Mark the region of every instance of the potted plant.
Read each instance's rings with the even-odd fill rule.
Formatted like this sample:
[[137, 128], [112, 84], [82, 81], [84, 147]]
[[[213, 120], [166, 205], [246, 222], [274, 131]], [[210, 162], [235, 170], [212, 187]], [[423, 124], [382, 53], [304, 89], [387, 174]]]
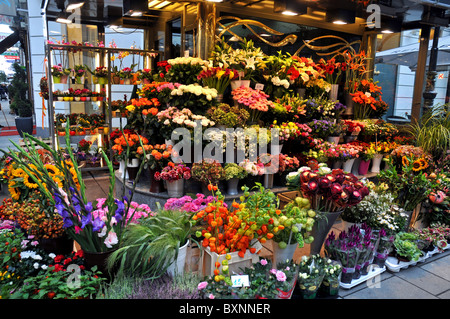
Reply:
[[75, 65], [74, 69], [75, 79], [75, 83], [78, 84], [84, 84], [84, 82], [86, 71], [86, 67], [83, 65]]
[[346, 284], [350, 284], [352, 282], [355, 271], [358, 256], [358, 252], [356, 249], [356, 245], [353, 241], [348, 235], [348, 233], [344, 231], [340, 233], [337, 238], [333, 230], [328, 236], [325, 242], [325, 256], [333, 260], [338, 261], [342, 265], [342, 269], [341, 282]]
[[191, 170], [192, 178], [202, 184], [202, 189], [204, 194], [208, 193], [207, 187], [210, 183], [215, 186], [218, 186], [219, 181], [223, 180], [225, 176], [225, 170], [219, 162], [215, 160], [206, 158], [199, 162], [193, 163]]
[[169, 198], [178, 198], [184, 196], [184, 181], [191, 178], [190, 168], [181, 163], [176, 164], [170, 161], [167, 166], [163, 168], [161, 172], [155, 172], [154, 178], [158, 181], [162, 180], [166, 182], [166, 186]]
[[245, 170], [245, 169], [235, 163], [228, 163], [224, 165], [225, 174], [225, 178], [224, 178], [227, 182], [227, 194], [232, 195], [237, 195], [238, 193], [238, 186], [239, 180], [244, 179], [248, 174]]
[[391, 234], [390, 234], [383, 228], [381, 228], [379, 232], [379, 240], [378, 244], [374, 258], [374, 263], [380, 267], [384, 267], [385, 265], [386, 260], [392, 248], [393, 243], [395, 239], [395, 235]]
[[333, 297], [337, 297], [339, 292], [341, 273], [342, 275], [342, 267], [339, 263], [328, 258], [325, 262], [324, 269], [324, 275], [322, 283], [319, 288], [318, 296], [324, 298]]
[[159, 193], [163, 191], [163, 184], [161, 179], [156, 179], [155, 177], [157, 172], [159, 172], [165, 167], [172, 161], [173, 151], [172, 145], [166, 144], [156, 144], [154, 145], [145, 145], [144, 148], [140, 147], [138, 149], [138, 154], [144, 155], [144, 151], [146, 157], [145, 159], [148, 167], [150, 178], [150, 192], [155, 193]]
[[423, 254], [423, 253], [418, 247], [416, 242], [418, 238], [417, 234], [413, 233], [405, 232], [400, 232], [395, 235], [395, 238], [393, 244], [395, 254], [398, 260], [407, 262], [414, 261], [418, 261]]
[[62, 64], [57, 64], [59, 65], [53, 65], [51, 71], [53, 82], [54, 83], [56, 84], [61, 83], [61, 77], [64, 75], [62, 66], [60, 65]]
[[140, 75], [139, 77], [143, 84], [150, 84], [152, 82], [153, 78], [152, 70], [144, 68], [144, 69], [141, 70]]
[[159, 209], [153, 216], [148, 216], [139, 220], [139, 223], [132, 223], [125, 231], [124, 241], [122, 242], [117, 250], [113, 252], [108, 260], [108, 269], [118, 268], [118, 274], [128, 274], [139, 275], [144, 277], [157, 278], [168, 272], [172, 275], [183, 275], [186, 255], [186, 251], [192, 231], [192, 223], [191, 216], [184, 211]]
[[298, 278], [298, 284], [300, 288], [301, 295], [303, 299], [315, 299], [317, 295], [317, 292], [322, 282], [325, 275], [324, 269], [325, 261], [320, 255], [313, 255], [309, 256], [303, 256], [300, 262], [298, 267], [299, 271]]
[[17, 63], [14, 63], [13, 66], [15, 73], [11, 82], [10, 95], [11, 93], [11, 109], [18, 115], [15, 119], [16, 128], [20, 136], [23, 137], [23, 133], [33, 134], [33, 105], [27, 97], [28, 91], [28, 85], [26, 73], [25, 69]]

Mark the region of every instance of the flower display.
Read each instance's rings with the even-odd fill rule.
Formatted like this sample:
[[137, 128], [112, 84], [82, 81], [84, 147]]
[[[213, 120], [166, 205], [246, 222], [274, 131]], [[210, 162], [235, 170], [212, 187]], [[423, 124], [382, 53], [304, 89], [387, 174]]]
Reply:
[[144, 145], [148, 145], [148, 139], [140, 135], [134, 133], [130, 131], [123, 131], [118, 137], [113, 140], [114, 144], [111, 149], [114, 151], [116, 158], [124, 160], [126, 159], [130, 160], [133, 158], [137, 158], [141, 155], [138, 149], [142, 147], [141, 143]]
[[207, 69], [202, 71], [197, 77], [197, 79], [203, 81], [204, 85], [210, 88], [216, 89], [218, 94], [223, 94], [228, 86], [229, 86], [232, 80], [238, 79], [238, 71], [233, 69], [216, 67], [208, 67]]
[[243, 107], [247, 109], [250, 114], [249, 120], [253, 122], [257, 121], [259, 119], [263, 112], [267, 112], [269, 109], [274, 107], [273, 102], [267, 99], [269, 96], [262, 91], [254, 89], [247, 87], [242, 86], [232, 91], [233, 100]]
[[178, 107], [189, 108], [193, 113], [198, 114], [204, 114], [208, 108], [214, 105], [214, 99], [217, 97], [218, 93], [215, 88], [203, 87], [197, 84], [193, 84], [185, 85], [183, 84], [176, 87], [172, 90], [170, 94], [170, 98], [168, 102], [172, 107]]
[[296, 123], [292, 122], [277, 124], [277, 121], [274, 121], [270, 127], [279, 130], [279, 139], [281, 144], [287, 141], [292, 140], [308, 141], [311, 136], [312, 130], [310, 126], [306, 124]]
[[219, 181], [225, 177], [225, 173], [224, 169], [219, 162], [211, 159], [206, 158], [199, 162], [193, 163], [191, 170], [192, 178], [202, 183], [207, 184], [217, 185]]
[[248, 176], [248, 172], [242, 167], [235, 163], [228, 163], [224, 166], [225, 174], [225, 180], [228, 180], [236, 178], [239, 179], [243, 179]]
[[206, 116], [217, 125], [224, 125], [227, 127], [243, 127], [248, 119], [250, 115], [247, 110], [240, 108], [236, 106], [231, 106], [225, 103], [220, 104], [212, 107], [206, 112]]
[[287, 73], [289, 77], [290, 81], [292, 81], [300, 88], [305, 88], [308, 82], [316, 79], [322, 76], [322, 71], [311, 58], [307, 58], [303, 57], [293, 56], [294, 64], [288, 69]]
[[164, 76], [164, 80], [169, 82], [176, 83], [180, 83], [186, 85], [197, 83], [197, 76], [209, 65], [208, 61], [199, 58], [191, 57], [178, 57], [176, 58], [167, 60], [167, 65], [163, 67], [165, 67], [166, 73]]
[[311, 128], [313, 136], [320, 138], [325, 139], [329, 136], [338, 136], [341, 134], [342, 130], [340, 123], [335, 123], [331, 121], [325, 120], [315, 120], [307, 124]]
[[383, 101], [381, 97], [382, 93], [381, 91], [381, 87], [376, 84], [373, 80], [368, 80], [362, 79], [357, 85], [354, 93], [350, 93], [352, 100], [357, 104], [354, 108], [354, 113], [355, 119], [377, 118], [382, 116], [387, 110], [387, 104]]
[[176, 181], [180, 179], [184, 179], [186, 180], [191, 178], [191, 175], [190, 168], [181, 163], [175, 164], [173, 162], [169, 162], [167, 166], [163, 168], [161, 172], [155, 172], [155, 176], [154, 176], [156, 180], [162, 180], [172, 182], [172, 181]]
[[142, 155], [146, 154], [146, 162], [149, 167], [150, 168], [158, 171], [162, 169], [171, 163], [172, 158], [175, 154], [172, 145], [164, 144], [157, 144], [155, 145], [149, 145], [139, 146], [137, 150], [138, 154]]
[[164, 205], [165, 210], [181, 210], [190, 213], [197, 212], [206, 208], [208, 204], [214, 202], [217, 198], [211, 195], [207, 196], [199, 193], [195, 195], [195, 198], [187, 195], [179, 198], [169, 198]]
[[264, 168], [264, 164], [260, 162], [254, 161], [249, 160], [251, 159], [244, 159], [244, 161], [240, 162], [239, 165], [240, 166], [249, 174], [247, 175], [255, 176], [259, 176], [263, 175], [265, 171]]

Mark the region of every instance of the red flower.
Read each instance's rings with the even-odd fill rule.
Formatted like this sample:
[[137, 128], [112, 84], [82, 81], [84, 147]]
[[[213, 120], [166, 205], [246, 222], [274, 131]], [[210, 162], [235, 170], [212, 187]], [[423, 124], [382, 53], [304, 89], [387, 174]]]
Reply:
[[55, 263], [59, 263], [64, 259], [64, 255], [57, 255], [54, 259]]

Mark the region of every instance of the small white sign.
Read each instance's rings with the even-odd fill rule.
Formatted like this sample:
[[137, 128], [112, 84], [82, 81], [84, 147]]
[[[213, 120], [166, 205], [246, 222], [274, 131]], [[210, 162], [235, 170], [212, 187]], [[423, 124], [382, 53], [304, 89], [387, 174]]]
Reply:
[[231, 278], [232, 283], [232, 287], [246, 287], [250, 286], [249, 282], [249, 278], [248, 275], [232, 275]]
[[184, 56], [185, 58], [189, 57], [189, 50], [185, 50], [184, 52]]
[[264, 88], [264, 84], [260, 83], [256, 83], [258, 84], [255, 84], [255, 89], [257, 90], [261, 90], [261, 92]]

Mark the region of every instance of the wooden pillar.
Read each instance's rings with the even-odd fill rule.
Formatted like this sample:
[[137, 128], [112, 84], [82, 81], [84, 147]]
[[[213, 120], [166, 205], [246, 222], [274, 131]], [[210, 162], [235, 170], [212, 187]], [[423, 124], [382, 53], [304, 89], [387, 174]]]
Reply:
[[415, 75], [414, 88], [411, 116], [411, 122], [414, 123], [418, 121], [421, 116], [421, 108], [423, 95], [423, 91], [425, 76], [427, 59], [428, 53], [428, 49], [430, 34], [430, 25], [423, 25], [421, 30], [419, 50], [418, 57], [417, 67]]

